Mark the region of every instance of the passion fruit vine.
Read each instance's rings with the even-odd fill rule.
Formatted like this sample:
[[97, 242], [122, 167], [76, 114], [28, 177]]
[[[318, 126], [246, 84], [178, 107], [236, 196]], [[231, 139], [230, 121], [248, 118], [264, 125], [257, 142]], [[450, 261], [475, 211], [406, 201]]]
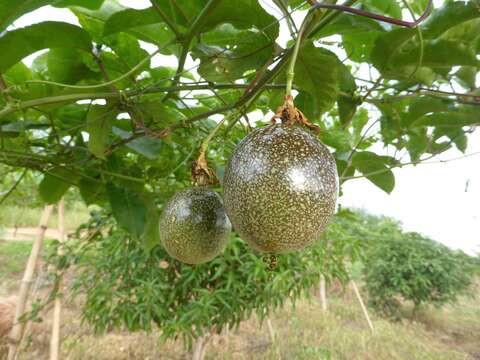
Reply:
[[224, 207], [220, 196], [213, 191], [203, 186], [198, 186], [178, 192], [167, 202], [160, 218], [160, 237], [163, 245], [170, 256], [182, 262], [190, 264], [198, 264], [210, 261], [222, 252], [226, 245], [231, 231], [231, 224], [225, 213]]
[[248, 244], [257, 250], [273, 254], [279, 254], [301, 249], [318, 239], [335, 211], [338, 189], [338, 179], [335, 161], [327, 148], [314, 135], [291, 122], [286, 121], [282, 124], [274, 124], [255, 130], [242, 140], [235, 149], [225, 169], [224, 184], [224, 201], [227, 214], [235, 229]]

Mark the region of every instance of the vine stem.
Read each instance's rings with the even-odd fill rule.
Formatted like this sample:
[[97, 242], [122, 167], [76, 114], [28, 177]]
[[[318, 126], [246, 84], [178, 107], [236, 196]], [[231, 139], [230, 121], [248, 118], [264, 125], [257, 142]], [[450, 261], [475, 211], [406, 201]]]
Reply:
[[[335, 9], [338, 10], [325, 14], [325, 16], [319, 22], [309, 33], [308, 37], [311, 38], [332, 21], [342, 14], [342, 11], [338, 11], [339, 9]], [[342, 5], [343, 7], [347, 7], [351, 6], [357, 2], [359, 0], [348, 0], [343, 4]], [[314, 5], [312, 5], [311, 9], [313, 9], [319, 4], [317, 3]]]
[[[421, 67], [423, 63], [424, 55], [423, 33], [420, 27], [417, 26], [416, 28], [418, 40], [419, 42], [419, 57], [418, 62], [413, 72], [410, 74], [409, 79], [413, 77], [418, 71]], [[410, 13], [412, 17], [415, 22], [417, 21], [415, 18], [415, 14], [410, 4], [406, 0], [402, 0], [403, 3]]]
[[7, 85], [1, 73], [0, 75], [0, 92], [4, 94], [3, 95], [5, 99], [7, 102], [12, 100], [10, 96], [7, 92], [8, 88], [7, 89]]
[[[176, 85], [180, 77], [183, 72], [190, 45], [193, 39], [197, 32], [204, 23], [209, 14], [211, 13], [220, 2], [222, 0], [210, 0], [194, 20], [182, 41], [183, 46], [181, 55], [180, 56], [176, 73], [173, 80], [173, 85]], [[170, 96], [167, 95], [164, 101]]]
[[233, 112], [229, 115], [225, 115], [223, 118], [207, 136], [202, 142], [199, 150], [199, 154], [197, 160], [193, 162], [191, 169], [191, 178], [193, 183], [197, 185], [205, 185], [214, 184], [218, 183], [218, 179], [215, 174], [213, 170], [209, 168], [208, 163], [206, 159], [206, 153], [209, 143], [218, 132], [225, 122], [228, 119], [232, 116], [238, 112]]
[[42, 80], [28, 80], [24, 83], [37, 83], [58, 86], [75, 89], [96, 89], [101, 88], [112, 85], [128, 77], [134, 73], [138, 70], [148, 61], [152, 59], [155, 55], [159, 54], [161, 50], [167, 47], [175, 42], [175, 39], [170, 41], [153, 52], [144, 58], [132, 68], [129, 71], [114, 79], [100, 84], [92, 85], [76, 85], [66, 84], [57, 82]]
[[292, 97], [291, 91], [292, 93], [293, 82], [295, 74], [294, 69], [295, 71], [295, 65], [298, 57], [299, 51], [303, 38], [305, 30], [307, 26], [306, 25], [309, 20], [311, 12], [308, 12], [302, 24], [298, 34], [289, 65], [286, 76], [286, 98], [289, 99]]
[[384, 22], [392, 24], [409, 28], [413, 28], [417, 26], [426, 19], [429, 15], [433, 6], [433, 0], [429, 0], [427, 7], [423, 14], [416, 20], [412, 22], [399, 19], [396, 19], [373, 13], [343, 5], [329, 4], [317, 3], [316, 5], [312, 6], [311, 10], [319, 8], [334, 9], [354, 14]]
[[170, 28], [177, 38], [181, 38], [181, 34], [176, 25], [173, 21], [170, 20], [170, 19], [161, 8], [154, 0], [150, 0], [151, 5], [165, 22], [169, 28]]
[[202, 154], [204, 155], [208, 147], [210, 141], [213, 139], [225, 122], [228, 119], [236, 114], [236, 112], [233, 113], [229, 115], [225, 115], [223, 118], [216, 126], [207, 136], [202, 143], [200, 147], [200, 157]]
[[[38, 106], [63, 102], [75, 101], [89, 99], [114, 99], [119, 97], [119, 93], [111, 91], [113, 92], [100, 92], [71, 94], [54, 96], [25, 101], [18, 103], [13, 106], [7, 106], [0, 110], [0, 118], [21, 109], [29, 108]], [[148, 89], [132, 90], [128, 90], [122, 93], [128, 97], [135, 96], [141, 94], [164, 92], [169, 92], [189, 90], [208, 90], [212, 88], [219, 89], [242, 89], [247, 88], [250, 84], [196, 84], [192, 85], [187, 84], [183, 85], [162, 87], [152, 87]], [[264, 86], [268, 89], [284, 88], [285, 84], [268, 84]]]
[[4, 193], [2, 198], [0, 200], [0, 205], [4, 203], [7, 199], [13, 192], [16, 189], [23, 179], [28, 171], [28, 169], [25, 169], [20, 176], [15, 182], [11, 188], [5, 193]]
[[313, 36], [325, 26], [337, 17], [344, 11], [348, 11], [345, 9], [351, 9], [349, 6], [353, 5], [357, 0], [348, 0], [342, 5], [330, 6], [318, 3], [315, 2], [309, 10], [303, 22], [299, 31], [295, 45], [291, 54], [291, 61], [290, 61], [286, 76], [286, 99], [292, 99], [291, 93], [293, 85], [295, 64], [297, 60], [299, 51], [310, 16], [316, 9], [323, 8], [334, 10], [338, 10], [338, 11], [326, 15], [308, 35], [309, 39]]

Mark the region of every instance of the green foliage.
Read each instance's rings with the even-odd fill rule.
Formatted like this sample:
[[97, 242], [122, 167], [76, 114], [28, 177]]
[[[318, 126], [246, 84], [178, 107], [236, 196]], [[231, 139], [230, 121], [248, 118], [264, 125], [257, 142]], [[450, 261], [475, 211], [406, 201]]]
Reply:
[[364, 269], [370, 304], [378, 311], [388, 315], [397, 315], [403, 300], [412, 301], [416, 308], [424, 304], [433, 304], [437, 306], [456, 301], [461, 294], [467, 291], [473, 280], [474, 268], [474, 259], [459, 251], [454, 251], [439, 243], [415, 233], [403, 233], [393, 223], [389, 230], [384, 232], [383, 238], [372, 240], [367, 251]]
[[[231, 116], [211, 143], [207, 155], [213, 168], [222, 169], [233, 148], [245, 135], [240, 115], [275, 110], [283, 101], [286, 65], [293, 51], [279, 46], [279, 21], [256, 0], [220, 1], [155, 1], [154, 6], [139, 10], [124, 7], [114, 0], [37, 0], [33, 1], [4, 2], [0, 7], [0, 29], [4, 29], [22, 15], [46, 5], [65, 8], [77, 16], [80, 26], [59, 22], [45, 22], [6, 31], [0, 36], [0, 72], [6, 88], [0, 99], [0, 162], [15, 169], [26, 168], [46, 174], [40, 189], [44, 202], [56, 201], [69, 186], [79, 187], [85, 202], [107, 206], [111, 199], [106, 188], [111, 184], [137, 194], [141, 208], [149, 207], [145, 200], [153, 198], [159, 206], [174, 192], [188, 184], [188, 166], [213, 124], [212, 115], [239, 109], [238, 116]], [[295, 103], [312, 121], [321, 127], [321, 138], [332, 150], [337, 162], [341, 183], [361, 175], [389, 194], [395, 188], [393, 169], [402, 165], [402, 154], [407, 151], [411, 162], [416, 163], [456, 146], [462, 152], [467, 151], [469, 134], [478, 122], [479, 108], [475, 96], [464, 97], [442, 92], [454, 82], [465, 92], [476, 91], [480, 48], [480, 22], [477, 1], [447, 1], [422, 24], [423, 44], [415, 30], [385, 26], [374, 20], [348, 14], [326, 19], [319, 11], [313, 16], [295, 66], [294, 88], [298, 91]], [[152, 67], [149, 55], [140, 45], [140, 40], [153, 44], [159, 53], [177, 56], [179, 68]], [[398, 18], [406, 11], [399, 2], [369, 0], [361, 4], [365, 9]], [[49, 49], [37, 57], [29, 69], [20, 60], [40, 49]], [[185, 69], [184, 59], [189, 56], [199, 61], [198, 68]], [[379, 144], [393, 148], [397, 158], [383, 156]], [[307, 4], [290, 0], [287, 11], [294, 12]], [[380, 71], [382, 77], [365, 78], [363, 68]], [[148, 224], [130, 225], [123, 222], [122, 227], [138, 232]], [[427, 1], [412, 4], [417, 15], [422, 12]], [[107, 100], [105, 105], [78, 103], [97, 99]], [[41, 83], [37, 80], [67, 83], [75, 87]], [[341, 35], [340, 41], [323, 39], [330, 35]], [[380, 128], [371, 126], [376, 119], [378, 109]], [[343, 56], [326, 43], [346, 51]]]
[[8, 32], [0, 38], [0, 51], [4, 54], [0, 61], [0, 72], [5, 72], [12, 66], [27, 56], [39, 50], [47, 48], [75, 48], [90, 52], [91, 44], [91, 40], [89, 34], [79, 27], [70, 24], [59, 22], [45, 22], [43, 23], [35, 24], [28, 27]]
[[87, 297], [83, 315], [85, 319], [92, 324], [98, 332], [123, 326], [132, 331], [142, 329], [151, 330], [154, 323], [158, 325], [164, 338], [182, 337], [187, 343], [204, 332], [213, 330], [220, 332], [222, 328], [235, 326], [255, 313], [261, 320], [272, 310], [278, 308], [289, 299], [293, 304], [302, 296], [309, 296], [311, 288], [317, 284], [322, 273], [330, 280], [336, 277], [344, 281], [348, 278], [344, 264], [347, 256], [355, 256], [359, 246], [347, 240], [340, 223], [330, 228], [324, 240], [339, 239], [327, 248], [322, 240], [305, 251], [279, 257], [277, 267], [271, 271], [260, 255], [254, 254], [237, 236], [232, 236], [226, 250], [212, 261], [196, 266], [185, 265], [171, 258], [161, 246], [154, 247], [151, 252], [146, 252], [138, 241], [114, 224], [109, 214], [95, 213], [89, 224], [78, 231], [88, 235], [82, 239], [78, 238], [70, 243], [66, 258], [57, 258], [51, 260], [64, 265], [65, 259], [75, 265], [76, 273], [73, 288]]

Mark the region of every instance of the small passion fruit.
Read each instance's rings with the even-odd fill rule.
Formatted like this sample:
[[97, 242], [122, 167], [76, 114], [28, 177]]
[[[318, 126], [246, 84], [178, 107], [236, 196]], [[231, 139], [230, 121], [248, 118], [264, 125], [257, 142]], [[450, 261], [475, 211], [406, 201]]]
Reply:
[[221, 198], [217, 193], [203, 186], [199, 186], [179, 191], [166, 204], [160, 218], [160, 236], [162, 243], [169, 255], [182, 262], [190, 264], [198, 264], [210, 261], [222, 252], [226, 245], [231, 231], [231, 224], [225, 212]]
[[294, 124], [274, 124], [253, 131], [242, 140], [235, 149], [225, 169], [224, 182], [224, 200], [226, 211], [235, 229], [244, 240], [256, 250], [273, 254], [279, 254], [301, 249], [318, 239], [335, 211], [338, 189], [338, 180], [336, 163], [326, 146], [308, 131]]

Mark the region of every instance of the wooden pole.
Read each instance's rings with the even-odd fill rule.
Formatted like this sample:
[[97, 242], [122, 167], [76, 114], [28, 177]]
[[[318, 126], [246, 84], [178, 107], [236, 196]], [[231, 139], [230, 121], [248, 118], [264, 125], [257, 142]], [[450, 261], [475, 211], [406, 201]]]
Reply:
[[192, 360], [203, 360], [205, 356], [206, 348], [206, 346], [210, 337], [207, 333], [197, 339], [194, 345], [192, 357]]
[[272, 324], [270, 318], [267, 318], [266, 321], [268, 329], [272, 343], [275, 344], [276, 335]]
[[326, 312], [328, 307], [327, 304], [326, 288], [326, 284], [325, 277], [322, 275], [321, 275], [319, 287], [319, 291], [321, 306], [322, 311]]
[[[60, 351], [60, 334], [61, 312], [62, 302], [61, 304], [61, 299], [63, 288], [63, 284], [62, 273], [60, 269], [57, 270], [58, 282], [58, 292], [54, 302], [54, 307], [52, 328], [52, 332], [50, 344], [50, 360], [58, 360]], [[64, 250], [63, 245], [65, 241], [64, 214], [64, 199], [62, 198], [58, 205], [58, 237], [59, 243], [58, 250], [58, 255], [60, 256], [64, 255]]]
[[21, 340], [24, 331], [25, 323], [19, 320], [25, 312], [25, 310], [29, 292], [36, 267], [37, 261], [41, 251], [46, 230], [49, 218], [53, 209], [53, 205], [47, 205], [44, 209], [40, 222], [36, 238], [34, 242], [30, 255], [27, 262], [22, 281], [21, 281], [18, 300], [15, 313], [14, 324], [9, 337], [10, 343], [9, 345], [8, 360], [14, 360], [18, 349], [18, 345]]
[[374, 332], [374, 328], [370, 318], [366, 307], [361, 296], [356, 284], [354, 280], [351, 280], [351, 283], [356, 296], [359, 302], [362, 309], [364, 315], [372, 333]]

